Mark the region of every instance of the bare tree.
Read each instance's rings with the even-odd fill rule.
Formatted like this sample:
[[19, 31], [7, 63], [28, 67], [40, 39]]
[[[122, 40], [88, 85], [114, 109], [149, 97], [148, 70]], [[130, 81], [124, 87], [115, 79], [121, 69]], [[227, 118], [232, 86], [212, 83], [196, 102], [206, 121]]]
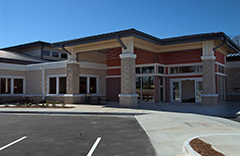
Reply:
[[240, 45], [240, 35], [235, 35], [237, 36], [233, 36], [232, 39], [239, 47]]

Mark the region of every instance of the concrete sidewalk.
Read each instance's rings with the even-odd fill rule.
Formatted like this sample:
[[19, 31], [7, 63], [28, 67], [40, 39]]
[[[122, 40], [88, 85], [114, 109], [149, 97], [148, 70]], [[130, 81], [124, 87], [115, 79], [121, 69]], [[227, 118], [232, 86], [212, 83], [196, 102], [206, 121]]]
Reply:
[[[120, 108], [117, 103], [109, 103], [107, 106], [103, 105], [70, 105], [76, 108], [66, 108], [68, 109], [54, 108], [0, 108], [0, 113], [37, 113], [60, 114], [85, 114], [108, 115], [134, 115], [137, 120], [146, 132], [148, 135], [159, 156], [175, 156], [183, 153], [183, 143], [191, 138], [198, 136], [205, 141], [211, 144], [220, 151], [224, 152], [225, 154], [230, 156], [239, 155], [240, 151], [237, 147], [240, 147], [240, 141], [239, 137], [236, 137], [236, 134], [240, 134], [240, 123], [235, 122], [225, 119], [203, 115], [198, 114], [204, 113], [208, 110], [214, 114], [206, 114], [209, 115], [216, 115], [212, 109], [214, 107], [209, 108], [205, 107], [201, 107], [202, 112], [198, 109], [192, 109], [196, 112], [188, 113], [184, 113], [184, 109], [188, 109], [189, 104], [184, 107], [178, 107], [179, 112], [177, 112], [175, 107], [172, 111], [171, 108], [173, 105], [164, 106], [165, 111], [162, 111], [163, 105], [161, 104], [141, 104], [136, 108]], [[221, 109], [221, 114], [229, 114], [228, 110], [225, 111]], [[210, 135], [209, 137], [200, 137], [204, 135]], [[221, 143], [220, 145], [220, 140], [225, 140]], [[236, 109], [233, 113], [237, 114]]]
[[[136, 116], [136, 118], [148, 135], [159, 155], [160, 156], [174, 156], [179, 155], [183, 153], [183, 146], [184, 142], [192, 138], [197, 136], [215, 134], [220, 140], [221, 138], [224, 139], [223, 145], [219, 146], [219, 140], [210, 139], [213, 137], [204, 137], [209, 139], [203, 139], [212, 145], [229, 156], [236, 156], [240, 154], [240, 149], [235, 147], [240, 147], [240, 141], [239, 137], [233, 137], [233, 134], [240, 134], [240, 123], [239, 123], [225, 119], [200, 115], [192, 114], [175, 113], [167, 112], [161, 112], [163, 113], [158, 113], [146, 115], [142, 115]], [[228, 134], [223, 138], [222, 138], [222, 134]], [[232, 142], [235, 142], [233, 147]]]

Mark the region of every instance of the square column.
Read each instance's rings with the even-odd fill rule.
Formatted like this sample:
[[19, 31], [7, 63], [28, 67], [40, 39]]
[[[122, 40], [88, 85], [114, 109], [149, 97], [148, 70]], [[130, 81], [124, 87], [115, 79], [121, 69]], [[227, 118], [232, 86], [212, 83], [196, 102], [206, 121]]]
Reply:
[[138, 102], [138, 94], [136, 94], [136, 87], [135, 68], [135, 64], [136, 54], [134, 54], [134, 46], [133, 37], [128, 37], [130, 38], [124, 38], [123, 41], [127, 48], [125, 50], [123, 47], [122, 52], [123, 53], [119, 55], [121, 59], [121, 94], [118, 95], [119, 99], [120, 106], [123, 107], [133, 107], [137, 106]]
[[135, 69], [135, 61], [136, 55], [131, 53], [123, 53], [125, 54], [120, 54], [121, 62], [121, 94], [118, 95], [119, 97], [120, 106], [125, 107], [133, 107], [137, 106], [138, 102], [138, 94], [136, 94], [136, 88]]
[[70, 103], [68, 104], [75, 103], [80, 103], [79, 95], [78, 97], [79, 91], [79, 63], [78, 63], [76, 58], [76, 54], [72, 53], [72, 55], [68, 58], [70, 58], [67, 62], [67, 71], [66, 86], [66, 90], [67, 94], [64, 97], [65, 104], [66, 103]]
[[216, 57], [214, 56], [214, 52], [213, 50], [214, 46], [213, 41], [205, 41], [207, 42], [203, 42], [203, 56], [201, 57], [202, 61], [203, 80], [203, 85], [202, 104], [205, 105], [216, 105], [218, 102], [218, 94], [216, 94], [216, 89], [215, 70], [215, 61]]

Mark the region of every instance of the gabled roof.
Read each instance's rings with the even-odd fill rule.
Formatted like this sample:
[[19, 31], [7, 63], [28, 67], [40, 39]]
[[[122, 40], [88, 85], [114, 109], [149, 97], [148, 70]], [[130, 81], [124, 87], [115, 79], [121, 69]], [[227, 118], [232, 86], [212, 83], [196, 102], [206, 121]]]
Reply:
[[5, 50], [10, 51], [15, 49], [19, 49], [22, 48], [35, 46], [39, 45], [44, 46], [51, 46], [51, 43], [49, 43], [41, 41], [35, 41], [37, 42], [32, 42], [24, 44], [13, 46], [1, 49], [1, 50]]
[[23, 64], [28, 64], [39, 63], [48, 62], [48, 61], [34, 57], [28, 55], [20, 54], [22, 53], [12, 52], [0, 50], [0, 62], [10, 63]]

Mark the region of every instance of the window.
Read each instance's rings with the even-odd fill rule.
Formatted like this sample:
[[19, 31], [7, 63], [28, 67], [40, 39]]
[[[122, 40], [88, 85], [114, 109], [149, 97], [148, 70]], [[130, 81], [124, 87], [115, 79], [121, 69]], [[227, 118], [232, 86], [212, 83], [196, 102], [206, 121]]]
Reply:
[[1, 87], [0, 90], [0, 94], [24, 94], [24, 78], [14, 77], [10, 77], [12, 78], [0, 78], [0, 83]]
[[136, 74], [141, 74], [141, 69], [142, 68], [138, 67], [136, 69]]
[[185, 73], [201, 73], [202, 71], [202, 66], [200, 65], [196, 66], [186, 66], [174, 67], [170, 67], [170, 74], [174, 74]]
[[59, 57], [59, 53], [57, 52], [52, 52], [52, 57]]
[[46, 56], [51, 56], [51, 55], [50, 51], [42, 51], [42, 54]]
[[23, 94], [23, 79], [14, 79], [14, 94]]
[[203, 88], [202, 81], [196, 81], [196, 102], [201, 102], [202, 101], [202, 97], [201, 96], [203, 92], [203, 90], [202, 86]]
[[97, 88], [98, 88], [97, 84], [98, 78], [94, 76], [80, 76], [79, 81], [79, 93], [82, 94], [97, 94]]
[[51, 94], [66, 94], [66, 77], [64, 76], [52, 76], [54, 77], [49, 77], [48, 89], [48, 93]]
[[224, 66], [222, 66], [218, 65], [218, 72], [221, 73], [225, 74], [225, 70]]
[[152, 76], [148, 76], [150, 77], [136, 77], [136, 93], [140, 94], [139, 95], [139, 98], [144, 101], [154, 101], [154, 77]]
[[170, 70], [171, 75], [172, 74], [176, 74], [180, 72], [179, 71], [178, 67], [171, 67]]
[[152, 66], [150, 67], [142, 67], [142, 74], [154, 73], [154, 67]]
[[96, 94], [96, 89], [97, 85], [96, 78], [94, 77], [90, 77], [90, 93], [92, 93]]
[[67, 54], [65, 54], [61, 53], [61, 58], [67, 58]]
[[1, 81], [1, 94], [11, 94], [11, 79], [9, 78], [2, 78], [0, 79]]
[[59, 77], [59, 94], [66, 94], [66, 77]]
[[164, 67], [158, 66], [158, 73], [164, 74]]
[[49, 94], [56, 94], [57, 93], [56, 86], [56, 77], [52, 78], [50, 78], [49, 81], [49, 86], [50, 90], [49, 88]]
[[144, 74], [155, 73], [154, 70], [154, 66], [151, 66], [147, 67], [137, 67], [136, 70], [136, 74]]
[[80, 84], [79, 82], [80, 86], [80, 94], [84, 94], [87, 93], [87, 77], [80, 77]]

